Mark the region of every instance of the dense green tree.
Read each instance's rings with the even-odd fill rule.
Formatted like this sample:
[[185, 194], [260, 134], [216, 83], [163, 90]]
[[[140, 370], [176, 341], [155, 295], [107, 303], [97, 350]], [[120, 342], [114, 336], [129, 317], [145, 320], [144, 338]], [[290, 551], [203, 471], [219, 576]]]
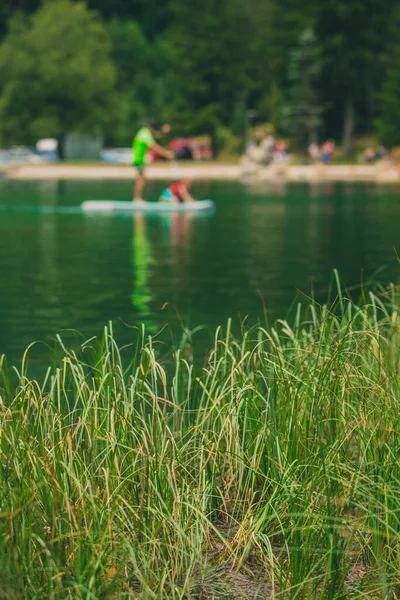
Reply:
[[[282, 106], [290, 107], [294, 135], [305, 140], [305, 122], [319, 121], [319, 105], [325, 106], [320, 133], [343, 141], [345, 152], [351, 152], [353, 133], [371, 131], [377, 121], [381, 131], [396, 70], [393, 59], [400, 30], [395, 0], [306, 0], [299, 4], [298, 0], [192, 0], [86, 0], [86, 8], [77, 0], [64, 4], [56, 0], [0, 0], [0, 98], [1, 134], [6, 140], [28, 142], [38, 134], [68, 127], [103, 128], [110, 142], [126, 143], [143, 117], [150, 115], [163, 117], [171, 122], [176, 133], [208, 132], [217, 141], [220, 126], [232, 128], [238, 136], [243, 133], [249, 109], [262, 122], [270, 121], [283, 133]], [[308, 27], [314, 31], [321, 51], [321, 74], [310, 78], [309, 68], [313, 59], [300, 52], [299, 37]], [[111, 40], [111, 54], [107, 36], [93, 10], [103, 18]], [[45, 21], [45, 14], [54, 15]]]
[[68, 0], [56, 0], [45, 4], [33, 17], [15, 16], [11, 22], [9, 32], [0, 48], [0, 128], [2, 140], [15, 143], [33, 141], [39, 137], [50, 136], [60, 136], [71, 130], [98, 131], [110, 123], [119, 109], [115, 104], [114, 86], [116, 77], [114, 66], [110, 58], [110, 45], [105, 28], [95, 13], [87, 10], [84, 4], [73, 3]]
[[[179, 128], [185, 132], [207, 131], [216, 140], [218, 127], [222, 124], [231, 124], [239, 102], [247, 104], [248, 98], [256, 86], [254, 77], [257, 49], [253, 39], [254, 16], [249, 13], [248, 6], [239, 0], [220, 0], [219, 4], [211, 0], [195, 0], [189, 4], [184, 0], [171, 0], [171, 10], [173, 17], [173, 23], [168, 32], [167, 39], [170, 44], [174, 67], [168, 78], [169, 107], [166, 112], [170, 121], [177, 122]], [[259, 61], [263, 60], [263, 56], [258, 56]]]
[[25, 14], [30, 14], [38, 9], [41, 4], [42, 0], [1, 0], [0, 5], [0, 40], [2, 39], [6, 32], [8, 24], [12, 16], [17, 12], [22, 12]]
[[356, 119], [359, 115], [368, 114], [370, 128], [373, 120], [372, 99], [380, 86], [382, 69], [381, 56], [385, 41], [393, 0], [325, 0], [315, 4], [316, 34], [322, 45], [324, 60], [324, 75], [321, 81], [322, 91], [330, 106], [327, 116], [331, 119], [335, 132], [340, 126], [338, 118], [342, 120], [342, 135], [344, 154], [350, 154], [352, 147], [353, 135], [357, 124]]
[[323, 109], [319, 99], [319, 80], [323, 66], [319, 44], [312, 29], [308, 26], [300, 36], [298, 46], [290, 54], [288, 72], [288, 77], [290, 84], [288, 92], [288, 102], [286, 106], [286, 113], [288, 128], [294, 139], [303, 144], [317, 142], [318, 130], [321, 126]]
[[[147, 37], [152, 40], [163, 31], [169, 24], [169, 19], [168, 0], [86, 0], [86, 4], [88, 8], [97, 12], [107, 21], [115, 19], [133, 21], [137, 21]], [[30, 14], [35, 11], [42, 5], [44, 0], [1, 0], [0, 5], [0, 40], [6, 31], [7, 23], [14, 14], [19, 11], [26, 14]]]
[[135, 21], [139, 23], [142, 30], [147, 37], [152, 40], [156, 37], [167, 27], [169, 20], [168, 0], [87, 0], [88, 7], [97, 11], [107, 20], [117, 19], [118, 20]]
[[246, 86], [243, 92], [245, 103], [247, 109], [256, 109], [258, 117], [261, 121], [271, 120], [274, 110], [273, 104], [270, 100], [272, 90], [277, 88], [278, 61], [274, 44], [276, 4], [276, 0], [248, 0], [244, 3], [245, 17], [243, 21], [243, 28], [246, 37], [245, 46], [246, 59], [244, 67], [247, 77]]
[[121, 104], [119, 110], [121, 119], [119, 131], [114, 131], [114, 140], [126, 143], [127, 139], [146, 117], [160, 117], [163, 110], [164, 86], [165, 71], [169, 64], [168, 49], [159, 42], [150, 42], [145, 36], [138, 23], [134, 21], [125, 21], [114, 19], [109, 23], [109, 31], [112, 47], [111, 54], [116, 66], [117, 74], [117, 85]]
[[399, 108], [400, 88], [400, 45], [394, 56], [393, 64], [388, 68], [386, 77], [379, 98], [381, 109], [381, 114], [377, 121], [377, 129], [381, 142], [389, 147], [400, 146], [400, 112]]
[[394, 7], [388, 31], [388, 42], [384, 59], [385, 67], [383, 77], [383, 83], [378, 95], [377, 99], [379, 106], [379, 117], [376, 122], [377, 130], [381, 142], [389, 147], [400, 146], [400, 112], [399, 108], [400, 90], [400, 40], [398, 35], [400, 30], [400, 7]]

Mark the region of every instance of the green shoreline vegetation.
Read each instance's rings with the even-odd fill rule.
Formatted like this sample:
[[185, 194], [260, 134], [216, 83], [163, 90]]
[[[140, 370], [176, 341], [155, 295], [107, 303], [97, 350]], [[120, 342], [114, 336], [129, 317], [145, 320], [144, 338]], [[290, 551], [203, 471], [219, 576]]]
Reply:
[[386, 291], [365, 292], [358, 306], [346, 298], [338, 284], [337, 299], [328, 307], [311, 302], [288, 322], [250, 328], [234, 339], [229, 326], [216, 332], [214, 344], [201, 368], [192, 363], [190, 333], [183, 338], [183, 345], [166, 357], [165, 348], [140, 331], [136, 348], [119, 349], [109, 326], [100, 342], [92, 339], [73, 351], [60, 344], [63, 352], [42, 382], [27, 377], [27, 351], [15, 382], [15, 371], [8, 368], [5, 356], [0, 361], [1, 427], [1, 487], [0, 598], [61, 599], [139, 598], [143, 599], [224, 598], [335, 599], [344, 598], [395, 599], [400, 597], [400, 461], [400, 354], [400, 321], [395, 286]]
[[[358, 137], [370, 138], [390, 149], [400, 147], [400, 119], [398, 105], [400, 90], [400, 9], [397, 1], [332, 0], [297, 3], [292, 0], [226, 0], [189, 3], [185, 0], [114, 0], [51, 0], [14, 0], [0, 3], [0, 146], [33, 145], [41, 138], [58, 137], [61, 154], [65, 154], [65, 135], [73, 132], [102, 134], [106, 147], [130, 147], [134, 134], [149, 116], [171, 124], [173, 137], [205, 135], [210, 138], [213, 154], [242, 152], [253, 125], [269, 124], [276, 138], [289, 139], [293, 150], [306, 154], [309, 143], [333, 138], [347, 160], [354, 156]], [[371, 149], [369, 141], [361, 150]]]

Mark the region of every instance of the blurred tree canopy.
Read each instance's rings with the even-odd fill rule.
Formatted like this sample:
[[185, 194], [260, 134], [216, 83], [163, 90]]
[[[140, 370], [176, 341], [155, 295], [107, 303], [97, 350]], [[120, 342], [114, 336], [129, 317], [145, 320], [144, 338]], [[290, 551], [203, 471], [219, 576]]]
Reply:
[[[0, 5], [0, 135], [4, 143], [30, 143], [38, 137], [60, 135], [69, 130], [102, 130], [110, 143], [126, 145], [144, 118], [149, 116], [170, 121], [175, 134], [209, 133], [216, 144], [220, 130], [229, 128], [238, 136], [244, 136], [249, 113], [258, 121], [272, 123], [279, 135], [286, 135], [304, 145], [308, 139], [331, 137], [342, 143], [346, 153], [351, 152], [353, 135], [377, 132], [387, 144], [397, 143], [397, 137], [388, 134], [397, 117], [396, 102], [398, 97], [400, 20], [395, 0], [305, 0], [218, 0], [112, 0], [27, 0], [3, 0]], [[304, 38], [306, 32], [312, 32], [312, 40]]]
[[56, 0], [46, 4], [31, 17], [18, 13], [11, 19], [8, 33], [0, 47], [0, 128], [2, 139], [16, 143], [31, 142], [40, 137], [51, 136], [61, 137], [69, 131], [77, 130], [88, 131], [99, 131], [109, 124], [112, 112], [116, 110], [117, 99], [115, 91], [116, 70], [110, 54], [111, 47], [106, 29], [101, 21], [81, 3], [72, 4], [69, 0]]
[[167, 120], [177, 124], [179, 128], [187, 133], [197, 133], [203, 131], [216, 138], [219, 125], [224, 122], [230, 123], [236, 105], [252, 87], [252, 83], [248, 66], [249, 62], [251, 24], [245, 3], [240, 0], [221, 0], [217, 3], [212, 0], [194, 0], [188, 4], [180, 0], [171, 0], [170, 6], [172, 20], [165, 37], [169, 45], [173, 67], [167, 75], [167, 89], [171, 91], [164, 115]]
[[384, 70], [383, 83], [378, 96], [378, 100], [380, 109], [376, 123], [378, 134], [382, 143], [388, 146], [400, 146], [400, 112], [399, 108], [400, 88], [400, 39], [399, 35], [400, 27], [400, 6], [396, 6], [393, 11], [388, 36], [388, 41], [385, 48], [386, 52], [384, 56]]
[[300, 36], [297, 47], [291, 51], [288, 66], [288, 101], [286, 105], [286, 119], [287, 127], [294, 139], [303, 144], [314, 143], [318, 142], [318, 131], [322, 123], [323, 108], [319, 102], [319, 96], [318, 81], [321, 74], [323, 65], [320, 47], [312, 29], [308, 26]]

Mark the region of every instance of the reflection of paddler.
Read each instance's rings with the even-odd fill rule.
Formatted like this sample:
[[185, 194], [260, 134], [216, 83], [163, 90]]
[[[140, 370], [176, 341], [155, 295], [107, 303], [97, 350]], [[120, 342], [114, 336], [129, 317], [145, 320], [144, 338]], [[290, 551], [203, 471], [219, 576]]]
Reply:
[[192, 220], [196, 215], [185, 213], [169, 213], [171, 214], [160, 215], [163, 224], [164, 232], [164, 241], [172, 248], [183, 248], [187, 251], [190, 237], [190, 225]]
[[[149, 283], [151, 267], [153, 260], [151, 252], [151, 245], [147, 237], [145, 216], [140, 213], [136, 213], [133, 217], [132, 261], [133, 271], [133, 281], [132, 304], [137, 310], [141, 319], [148, 317], [150, 312], [149, 304], [153, 299], [153, 295]], [[155, 327], [156, 323], [152, 321], [150, 325]]]
[[186, 214], [177, 214], [171, 215], [171, 242], [172, 246], [176, 247], [185, 248], [185, 255], [186, 257], [188, 248], [190, 235], [190, 215]]
[[170, 276], [175, 283], [169, 299], [178, 311], [182, 309], [181, 298], [182, 291], [185, 296], [191, 287], [190, 282], [189, 270], [188, 267], [190, 263], [190, 244], [191, 224], [193, 215], [181, 213], [168, 214], [163, 218], [165, 237], [165, 254], [169, 268], [171, 269]]

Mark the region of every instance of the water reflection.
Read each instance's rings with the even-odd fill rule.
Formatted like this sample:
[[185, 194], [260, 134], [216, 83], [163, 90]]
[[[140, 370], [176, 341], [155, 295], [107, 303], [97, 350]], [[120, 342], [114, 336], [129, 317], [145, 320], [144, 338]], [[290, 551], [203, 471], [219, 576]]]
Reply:
[[[140, 213], [133, 214], [132, 248], [133, 286], [131, 297], [133, 307], [137, 311], [138, 317], [142, 320], [148, 319], [152, 312], [150, 308], [150, 303], [153, 299], [151, 287], [151, 269], [154, 262], [151, 245], [146, 227], [146, 216]], [[155, 323], [150, 318], [150, 326], [153, 327]]]
[[[195, 184], [199, 197], [210, 197], [216, 200], [216, 213], [209, 216], [188, 214], [107, 216], [34, 212], [0, 212], [0, 354], [5, 351], [14, 360], [19, 360], [27, 344], [36, 339], [52, 342], [56, 333], [67, 328], [79, 331], [85, 336], [101, 335], [105, 324], [112, 321], [119, 340], [129, 344], [135, 335], [130, 328], [144, 322], [150, 334], [157, 332], [168, 322], [177, 328], [182, 320], [189, 328], [204, 324], [212, 331], [229, 317], [248, 316], [252, 323], [263, 317], [263, 297], [270, 319], [285, 317], [299, 289], [307, 294], [313, 284], [317, 298], [325, 301], [333, 268], [338, 268], [347, 285], [353, 286], [385, 265], [388, 269], [378, 277], [382, 284], [397, 278], [395, 249], [400, 247], [398, 188], [355, 184], [337, 185], [308, 182], [294, 185], [279, 182], [278, 187], [260, 181], [256, 184], [231, 182]], [[101, 198], [127, 199], [130, 189], [129, 182], [23, 182], [0, 181], [0, 204], [19, 206], [78, 206], [83, 200]], [[158, 181], [153, 190], [154, 196], [161, 185]]]
[[[261, 196], [265, 198], [267, 196], [276, 196], [283, 197], [288, 193], [288, 189], [293, 188], [294, 184], [289, 182], [285, 177], [277, 177], [273, 179], [252, 178], [244, 180], [242, 185], [246, 192], [254, 196]], [[302, 182], [296, 185], [303, 186], [308, 195], [313, 198], [330, 196], [334, 194], [337, 189], [337, 184], [331, 180], [325, 180], [311, 179], [308, 181]], [[353, 182], [346, 182], [343, 186], [343, 191], [346, 196], [354, 194]]]
[[[132, 305], [137, 319], [145, 321], [148, 327], [154, 331], [159, 323], [161, 311], [169, 304], [173, 310], [177, 310], [176, 301], [178, 296], [189, 292], [190, 282], [189, 271], [191, 247], [191, 226], [194, 220], [201, 220], [205, 216], [183, 213], [152, 215], [137, 213], [132, 217], [132, 258], [133, 286], [131, 296]], [[165, 290], [164, 300], [161, 304], [156, 301], [160, 296], [160, 290]], [[170, 281], [174, 283], [172, 290]]]

